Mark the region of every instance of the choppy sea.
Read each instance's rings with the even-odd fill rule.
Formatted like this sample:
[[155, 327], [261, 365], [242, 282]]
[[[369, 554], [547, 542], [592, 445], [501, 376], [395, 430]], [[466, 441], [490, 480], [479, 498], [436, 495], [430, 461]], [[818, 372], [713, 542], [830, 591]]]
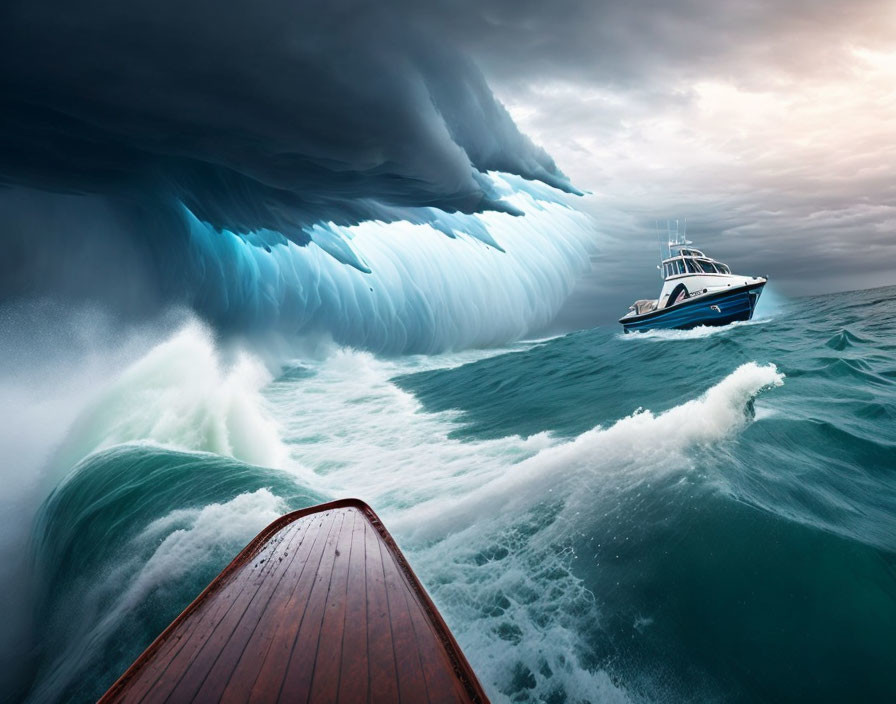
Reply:
[[338, 497], [357, 496], [371, 504], [394, 534], [495, 702], [896, 701], [896, 287], [760, 304], [758, 319], [722, 328], [623, 335], [617, 325], [499, 348], [429, 356], [384, 357], [324, 343], [299, 352], [222, 342], [196, 321], [179, 324], [149, 345], [131, 345], [113, 370], [87, 356], [59, 386], [59, 401], [7, 419], [22, 444], [33, 419], [55, 418], [31, 467], [8, 468], [3, 506], [6, 620], [2, 667], [10, 700], [62, 702], [94, 700], [257, 532], [283, 512]]

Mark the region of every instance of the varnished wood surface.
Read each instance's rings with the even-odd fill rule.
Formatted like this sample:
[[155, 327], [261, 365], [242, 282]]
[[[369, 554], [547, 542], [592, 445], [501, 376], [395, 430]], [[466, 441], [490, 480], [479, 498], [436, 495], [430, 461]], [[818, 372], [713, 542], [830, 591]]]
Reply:
[[373, 511], [361, 501], [348, 499], [287, 514], [257, 536], [189, 607], [158, 637], [101, 699], [101, 703], [258, 702], [419, 703], [487, 702], [484, 692], [451, 634], [395, 543]]

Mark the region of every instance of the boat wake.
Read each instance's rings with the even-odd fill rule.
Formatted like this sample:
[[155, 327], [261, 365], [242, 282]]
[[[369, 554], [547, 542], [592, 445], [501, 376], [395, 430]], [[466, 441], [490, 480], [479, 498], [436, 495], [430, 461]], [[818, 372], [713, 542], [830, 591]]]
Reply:
[[755, 318], [748, 321], [736, 321], [723, 326], [699, 326], [685, 330], [665, 329], [656, 329], [640, 331], [632, 331], [628, 333], [618, 333], [617, 339], [625, 341], [648, 340], [663, 340], [670, 341], [704, 339], [709, 337], [726, 333], [739, 328], [761, 325], [771, 322], [773, 318]]

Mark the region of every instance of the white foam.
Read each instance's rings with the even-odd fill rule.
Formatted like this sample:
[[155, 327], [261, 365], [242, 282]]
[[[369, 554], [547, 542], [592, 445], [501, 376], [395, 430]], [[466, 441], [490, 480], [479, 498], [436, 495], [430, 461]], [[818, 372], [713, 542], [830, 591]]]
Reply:
[[210, 452], [269, 467], [284, 468], [289, 465], [288, 453], [280, 438], [279, 428], [268, 411], [260, 390], [271, 378], [267, 369], [257, 358], [237, 350], [233, 363], [225, 363], [209, 331], [197, 322], [189, 322], [170, 338], [154, 347], [116, 378], [108, 382], [73, 426], [57, 460], [60, 465], [71, 466], [87, 455], [119, 444], [143, 441], [186, 451]]
[[[534, 454], [554, 441], [544, 433], [525, 440], [515, 436], [470, 444], [448, 436], [458, 428], [456, 412], [425, 414], [418, 400], [389, 381], [396, 374], [419, 370], [416, 359], [410, 362], [381, 360], [366, 352], [343, 349], [324, 362], [309, 365], [314, 375], [299, 382], [274, 383], [265, 394], [275, 409], [295, 461], [317, 473], [315, 488], [336, 496], [351, 495], [367, 499], [378, 506], [409, 505], [451, 495], [463, 496], [502, 467]], [[457, 360], [451, 354], [445, 361], [451, 365]]]
[[288, 510], [285, 503], [265, 488], [254, 492], [240, 495], [223, 504], [210, 504], [200, 508], [175, 511], [151, 523], [134, 540], [134, 549], [139, 550], [142, 545], [157, 545], [150, 559], [142, 565], [135, 578], [129, 581], [126, 592], [121, 596], [120, 608], [130, 608], [144, 600], [151, 591], [165, 584], [175, 586], [184, 575], [194, 570], [196, 565], [206, 563], [211, 555], [220, 550], [231, 550], [234, 545], [244, 545], [262, 529]]
[[[31, 532], [38, 507], [72, 465], [54, 466], [50, 461], [71, 425], [89, 404], [101, 387], [141, 354], [147, 339], [157, 340], [161, 330], [169, 330], [171, 318], [121, 330], [103, 313], [90, 305], [65, 306], [45, 301], [17, 301], [0, 304], [0, 426], [0, 611], [5, 614], [4, 628], [0, 630], [0, 661], [16, 663], [32, 631], [34, 586], [30, 576], [33, 560], [30, 548]], [[11, 688], [10, 680], [23, 674], [22, 668], [0, 668], [0, 691]]]
[[621, 332], [617, 335], [617, 339], [629, 342], [634, 342], [647, 340], [658, 341], [669, 341], [702, 339], [712, 336], [726, 333], [739, 327], [761, 325], [769, 322], [772, 318], [766, 317], [761, 319], [753, 319], [749, 321], [736, 321], [723, 326], [698, 326], [687, 330], [665, 329], [657, 329], [625, 333]]
[[571, 441], [548, 447], [510, 468], [503, 467], [486, 482], [446, 509], [446, 502], [439, 497], [430, 504], [418, 504], [401, 519], [411, 535], [424, 540], [469, 525], [480, 517], [494, 515], [494, 505], [501, 506], [502, 513], [518, 512], [540, 500], [549, 492], [568, 500], [572, 507], [592, 500], [595, 493], [608, 484], [616, 491], [624, 484], [631, 485], [653, 477], [656, 473], [680, 468], [688, 463], [687, 450], [694, 446], [719, 441], [741, 430], [748, 422], [747, 404], [765, 388], [783, 384], [783, 376], [773, 364], [761, 366], [751, 362], [741, 366], [700, 397], [656, 415], [649, 411], [640, 411], [606, 428], [597, 427], [580, 435]]

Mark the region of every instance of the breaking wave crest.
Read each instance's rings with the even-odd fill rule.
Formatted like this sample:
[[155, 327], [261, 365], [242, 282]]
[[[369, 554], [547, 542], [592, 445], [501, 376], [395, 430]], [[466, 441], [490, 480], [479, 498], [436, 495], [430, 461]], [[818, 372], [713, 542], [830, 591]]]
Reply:
[[269, 371], [259, 360], [243, 351], [237, 350], [230, 361], [225, 361], [209, 330], [197, 322], [190, 322], [169, 339], [156, 346], [107, 384], [73, 426], [55, 461], [69, 467], [88, 455], [124, 443], [142, 442], [181, 450], [212, 453], [267, 467], [284, 468], [289, 464], [286, 449], [279, 437], [277, 424], [266, 410], [259, 390], [272, 379]]
[[[532, 504], [549, 493], [562, 497], [580, 510], [607, 487], [614, 491], [656, 478], [658, 473], [687, 467], [688, 450], [694, 447], [720, 441], [744, 428], [752, 416], [752, 401], [763, 389], [783, 384], [783, 376], [773, 364], [761, 366], [751, 362], [741, 366], [700, 397], [658, 414], [642, 409], [606, 428], [597, 427], [578, 436], [574, 440], [553, 445], [516, 464], [510, 472], [498, 466], [488, 480], [464, 495], [453, 508], [446, 511], [442, 498], [434, 498], [432, 507], [421, 505], [409, 512], [406, 520], [417, 528], [411, 529], [414, 535], [425, 538], [437, 531], [455, 530], [493, 512], [489, 507], [498, 505], [508, 514]], [[418, 513], [438, 513], [438, 520], [422, 520]]]
[[259, 232], [249, 236], [216, 230], [185, 212], [190, 242], [190, 284], [195, 308], [213, 321], [242, 330], [277, 328], [291, 332], [328, 334], [339, 343], [389, 353], [429, 353], [507, 343], [547, 326], [571, 292], [576, 280], [589, 269], [594, 239], [593, 223], [588, 216], [565, 205], [562, 194], [547, 186], [493, 172], [489, 177], [506, 202], [523, 215], [491, 211], [475, 214], [450, 214], [430, 209], [424, 222], [414, 224], [419, 214], [408, 213], [408, 220], [392, 222], [367, 221], [353, 226], [319, 224], [309, 230], [310, 244], [302, 247], [273, 232]]

